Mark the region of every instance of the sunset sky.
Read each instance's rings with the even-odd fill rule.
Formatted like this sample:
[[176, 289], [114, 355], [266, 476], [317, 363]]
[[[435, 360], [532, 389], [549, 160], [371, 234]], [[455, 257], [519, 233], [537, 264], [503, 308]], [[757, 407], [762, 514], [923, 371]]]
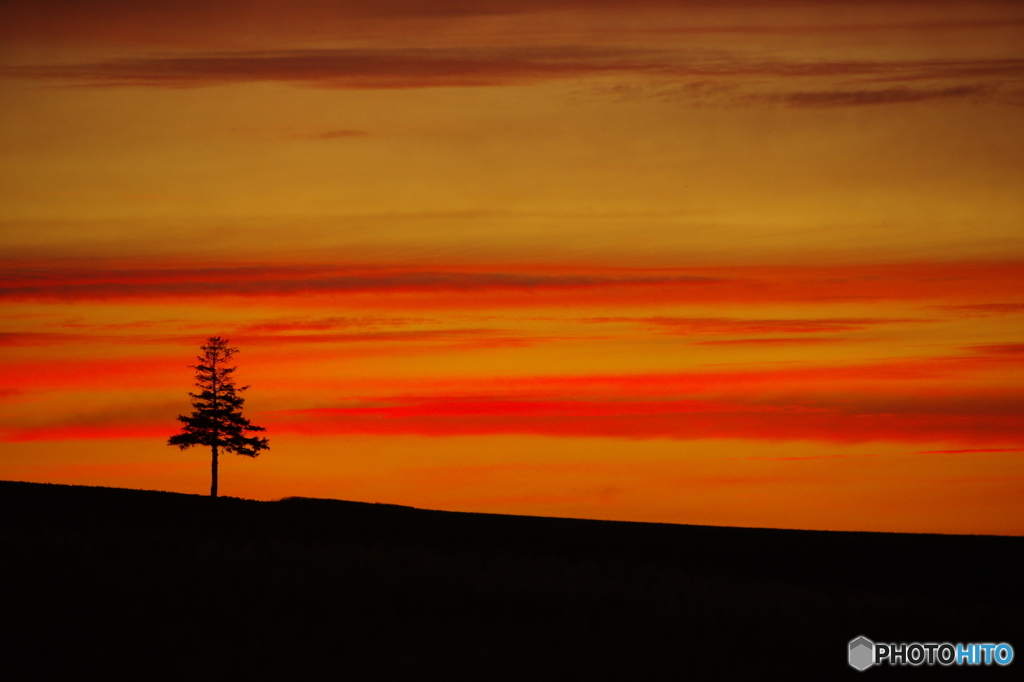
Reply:
[[0, 0], [0, 479], [201, 492], [209, 489], [209, 451], [167, 447], [189, 405], [193, 362], [207, 336], [222, 335], [237, 348], [238, 382], [250, 385], [245, 413], [265, 429], [272, 448], [257, 458], [221, 457], [221, 494], [259, 499], [316, 496], [455, 510], [682, 523], [844, 530], [1024, 534], [1024, 4], [1017, 1], [701, 0]]

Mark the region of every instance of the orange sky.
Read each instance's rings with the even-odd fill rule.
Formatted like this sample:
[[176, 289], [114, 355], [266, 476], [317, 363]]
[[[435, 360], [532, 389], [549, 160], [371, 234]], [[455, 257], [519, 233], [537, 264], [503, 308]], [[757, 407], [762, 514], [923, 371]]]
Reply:
[[706, 524], [830, 529], [1024, 534], [1024, 5], [1011, 1], [952, 2], [617, 0], [466, 0], [242, 1], [7, 0], [0, 44], [0, 478], [203, 492], [208, 486], [208, 453], [165, 446], [188, 402], [191, 363], [205, 337], [219, 333], [240, 348], [238, 380], [250, 385], [246, 414], [266, 429], [272, 448], [254, 461], [232, 456], [222, 463], [221, 493], [263, 499], [308, 495], [463, 510]]

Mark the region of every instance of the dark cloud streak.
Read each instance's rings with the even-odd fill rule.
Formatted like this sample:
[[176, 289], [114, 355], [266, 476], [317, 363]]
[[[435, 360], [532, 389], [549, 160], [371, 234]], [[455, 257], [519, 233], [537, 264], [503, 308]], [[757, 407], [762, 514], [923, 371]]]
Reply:
[[971, 346], [967, 347], [966, 350], [985, 355], [1016, 356], [1021, 356], [1024, 360], [1024, 343], [1008, 343], [1004, 344], [990, 344]]
[[138, 85], [184, 87], [266, 81], [289, 82], [326, 87], [367, 89], [502, 85], [595, 74], [664, 68], [664, 60], [653, 60], [651, 51], [577, 47], [549, 48], [399, 49], [292, 50], [288, 51], [221, 53], [183, 57], [127, 59], [77, 65], [25, 67], [5, 71], [10, 76], [77, 81], [98, 85]]
[[838, 332], [855, 331], [882, 324], [922, 322], [927, 320], [904, 318], [826, 318], [804, 319], [746, 319], [724, 318], [672, 317], [651, 317], [647, 318], [635, 318], [634, 321], [663, 328], [676, 333], [742, 333], [753, 334]]
[[1024, 313], [1024, 303], [985, 303], [983, 304], [971, 304], [961, 305], [939, 306], [940, 309], [964, 314], [970, 316], [978, 316], [1001, 315]]
[[153, 270], [87, 271], [11, 271], [0, 279], [0, 299], [101, 299], [105, 298], [230, 295], [291, 295], [319, 293], [410, 292], [459, 292], [468, 293], [484, 291], [591, 288], [596, 287], [715, 284], [718, 278], [675, 274], [541, 274], [500, 272], [388, 271], [345, 271], [340, 269], [243, 267]]
[[825, 91], [817, 92], [797, 92], [772, 95], [765, 98], [769, 101], [777, 101], [795, 107], [817, 108], [824, 107], [840, 107], [913, 103], [937, 100], [946, 100], [984, 97], [992, 94], [992, 89], [984, 86], [974, 85], [935, 89], [913, 89], [905, 87], [876, 90]]
[[356, 137], [363, 137], [369, 135], [369, 132], [364, 130], [333, 130], [305, 136], [306, 137], [314, 139], [322, 139], [326, 140], [341, 139]]
[[[233, 52], [111, 60], [96, 63], [10, 67], [0, 72], [8, 77], [75, 82], [98, 86], [194, 87], [253, 82], [281, 82], [328, 88], [385, 89], [511, 85], [615, 74], [630, 74], [675, 79], [711, 79], [715, 82], [751, 78], [774, 78], [787, 83], [816, 78], [852, 79], [842, 87], [821, 91], [787, 91], [739, 96], [739, 100], [773, 101], [796, 107], [818, 107], [893, 104], [990, 96], [998, 91], [1004, 81], [1015, 81], [1024, 75], [1024, 59], [907, 60], [903, 61], [805, 61], [724, 59], [659, 50], [585, 46], [554, 47], [490, 47], [486, 48], [293, 50], [266, 52]], [[921, 87], [877, 87], [885, 82], [926, 82]], [[364, 131], [329, 131], [318, 136], [326, 138], [359, 135]], [[950, 79], [969, 79], [968, 83], [950, 84]]]
[[811, 345], [848, 342], [848, 339], [832, 337], [773, 337], [768, 338], [725, 339], [695, 342], [691, 345], [720, 346], [773, 346], [796, 345]]

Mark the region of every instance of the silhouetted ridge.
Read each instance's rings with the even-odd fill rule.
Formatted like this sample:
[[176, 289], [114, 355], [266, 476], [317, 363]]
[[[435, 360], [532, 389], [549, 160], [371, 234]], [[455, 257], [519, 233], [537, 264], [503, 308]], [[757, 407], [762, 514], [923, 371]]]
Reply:
[[296, 497], [270, 502], [122, 489], [0, 482], [0, 566], [5, 630], [0, 637], [22, 663], [78, 677], [85, 670], [103, 671], [113, 658], [151, 669], [156, 659], [170, 677], [242, 676], [441, 677], [448, 679], [679, 679], [683, 673], [704, 678], [759, 674], [764, 657], [799, 641], [802, 654], [787, 661], [788, 673], [833, 678], [852, 671], [844, 661], [846, 642], [861, 634], [879, 641], [1024, 641], [1022, 590], [1018, 576], [1024, 553], [1024, 538], [829, 532], [711, 527], [432, 511], [403, 506]]

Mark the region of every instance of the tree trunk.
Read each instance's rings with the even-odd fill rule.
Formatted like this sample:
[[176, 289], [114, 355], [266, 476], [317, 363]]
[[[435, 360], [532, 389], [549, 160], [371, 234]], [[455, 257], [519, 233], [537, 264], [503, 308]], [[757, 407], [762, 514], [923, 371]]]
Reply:
[[218, 496], [218, 449], [217, 445], [212, 445], [212, 466], [211, 470], [212, 476], [210, 497], [215, 498]]

